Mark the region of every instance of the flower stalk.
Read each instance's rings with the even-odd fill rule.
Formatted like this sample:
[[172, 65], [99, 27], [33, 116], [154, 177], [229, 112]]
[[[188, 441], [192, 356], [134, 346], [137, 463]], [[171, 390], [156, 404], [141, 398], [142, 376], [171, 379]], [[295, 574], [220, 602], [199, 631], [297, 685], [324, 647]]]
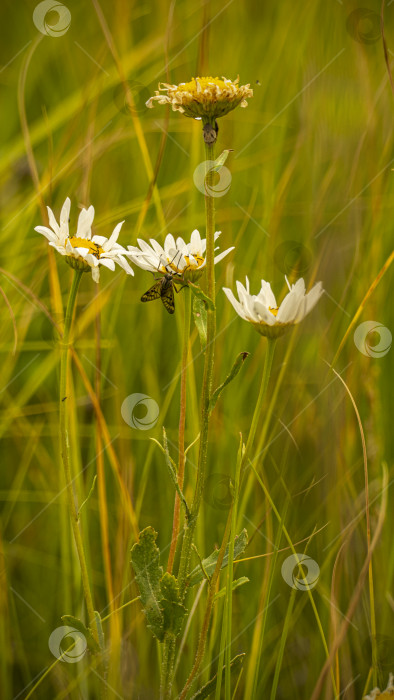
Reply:
[[[182, 351], [181, 370], [180, 405], [179, 434], [178, 441], [179, 462], [178, 463], [178, 484], [181, 491], [183, 491], [184, 476], [185, 468], [185, 433], [186, 411], [187, 369], [191, 315], [191, 292], [186, 284], [184, 287], [184, 322]], [[172, 572], [180, 526], [180, 515], [181, 501], [177, 492], [175, 498], [172, 535], [171, 544], [167, 568], [168, 573]]]
[[[208, 162], [214, 160], [214, 145], [205, 143], [206, 169], [205, 181], [206, 249], [207, 290], [208, 297], [213, 301], [213, 308], [207, 308], [207, 336], [202, 387], [201, 402], [200, 444], [196, 483], [189, 520], [185, 526], [178, 577], [180, 593], [184, 598], [187, 575], [189, 566], [192, 542], [202, 498], [206, 473], [209, 421], [209, 400], [211, 396], [214, 361], [214, 352], [216, 329], [215, 286], [214, 242], [215, 224], [215, 212], [214, 199], [211, 195], [214, 174]], [[203, 126], [210, 124], [215, 129], [215, 119], [203, 118]]]
[[[93, 600], [91, 591], [85, 554], [79, 522], [79, 513], [73, 488], [68, 427], [68, 380], [70, 333], [78, 290], [83, 271], [75, 270], [72, 284], [67, 305], [62, 342], [60, 373], [60, 399], [59, 406], [60, 422], [61, 454], [65, 477], [69, 515], [80, 566], [83, 590], [87, 609], [88, 620], [91, 625], [95, 619]], [[98, 643], [98, 635], [96, 625], [94, 623], [92, 633]]]

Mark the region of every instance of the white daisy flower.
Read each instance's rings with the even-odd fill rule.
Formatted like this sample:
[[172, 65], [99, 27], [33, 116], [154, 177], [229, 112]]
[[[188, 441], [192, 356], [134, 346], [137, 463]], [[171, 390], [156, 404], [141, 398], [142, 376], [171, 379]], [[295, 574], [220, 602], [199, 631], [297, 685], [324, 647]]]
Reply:
[[286, 281], [289, 288], [289, 292], [278, 308], [276, 300], [269, 283], [263, 280], [261, 282], [261, 289], [258, 295], [249, 294], [249, 281], [246, 277], [246, 288], [240, 281], [236, 283], [239, 298], [239, 302], [229, 288], [223, 288], [223, 290], [239, 316], [245, 320], [251, 322], [260, 334], [272, 338], [276, 338], [282, 335], [289, 327], [300, 322], [313, 308], [323, 293], [322, 283], [318, 282], [306, 295], [305, 290], [305, 281], [301, 278], [294, 285], [290, 285], [286, 276]]
[[92, 227], [95, 211], [93, 205], [87, 209], [83, 208], [79, 216], [76, 234], [70, 236], [69, 231], [70, 198], [66, 198], [61, 211], [59, 225], [51, 209], [47, 206], [50, 227], [36, 226], [34, 230], [46, 236], [50, 246], [54, 247], [61, 255], [65, 256], [66, 262], [75, 269], [86, 271], [92, 270], [92, 277], [95, 282], [99, 282], [100, 271], [101, 264], [114, 272], [116, 263], [124, 269], [127, 274], [135, 274], [123, 255], [127, 255], [127, 250], [117, 243], [117, 240], [123, 221], [116, 225], [109, 239], [105, 237], [96, 235], [92, 236]]
[[[155, 239], [150, 239], [150, 245], [141, 239], [137, 239], [139, 247], [133, 246], [128, 246], [129, 256], [131, 260], [141, 268], [153, 272], [168, 273], [181, 277], [186, 281], [194, 281], [199, 278], [206, 264], [206, 239], [201, 239], [199, 231], [195, 229], [191, 235], [190, 243], [186, 243], [180, 236], [175, 240], [172, 234], [167, 234], [163, 248]], [[224, 258], [235, 247], [231, 247], [214, 257], [215, 265]], [[222, 232], [215, 232], [214, 236], [215, 242]]]

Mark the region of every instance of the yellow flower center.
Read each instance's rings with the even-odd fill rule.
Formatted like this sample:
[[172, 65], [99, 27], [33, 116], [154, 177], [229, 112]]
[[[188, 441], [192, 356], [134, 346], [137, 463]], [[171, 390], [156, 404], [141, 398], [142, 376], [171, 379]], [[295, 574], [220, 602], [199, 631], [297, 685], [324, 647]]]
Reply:
[[73, 236], [68, 239], [73, 248], [87, 248], [92, 255], [99, 259], [101, 254], [104, 252], [101, 246], [89, 240], [84, 238], [80, 238]]
[[178, 91], [191, 93], [193, 97], [198, 98], [202, 91], [203, 91], [207, 88], [212, 88], [214, 84], [222, 90], [228, 90], [228, 83], [226, 84], [222, 79], [210, 77], [198, 77], [187, 83], [182, 83], [177, 86]]
[[[196, 270], [201, 267], [205, 260], [205, 258], [196, 254], [193, 254], [193, 257], [196, 262], [191, 264], [188, 254], [183, 256], [187, 264], [185, 268], [182, 269], [178, 268], [176, 264], [172, 261], [168, 261], [168, 266], [176, 273], [180, 274], [188, 270]], [[161, 267], [161, 272], [166, 272], [164, 266]]]
[[276, 317], [279, 309], [277, 308], [273, 308], [269, 307], [269, 311]]

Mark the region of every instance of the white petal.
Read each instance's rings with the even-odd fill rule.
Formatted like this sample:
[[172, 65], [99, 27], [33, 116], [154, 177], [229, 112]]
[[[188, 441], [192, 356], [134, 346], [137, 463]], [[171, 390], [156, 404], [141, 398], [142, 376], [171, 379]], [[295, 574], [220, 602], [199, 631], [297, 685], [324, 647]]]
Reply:
[[164, 250], [166, 254], [168, 254], [168, 250], [171, 249], [176, 249], [175, 239], [174, 238], [172, 234], [167, 234], [164, 244]]
[[228, 299], [239, 316], [245, 320], [248, 320], [245, 314], [242, 306], [235, 297], [232, 291], [228, 288], [223, 288], [223, 290], [226, 295]]
[[289, 323], [294, 321], [297, 315], [299, 308], [303, 304], [304, 296], [301, 296], [293, 287], [292, 291], [288, 293], [280, 305], [278, 313], [276, 318], [278, 322], [283, 323]]
[[150, 243], [152, 247], [156, 254], [160, 255], [164, 255], [164, 250], [162, 246], [155, 240], [154, 239], [150, 239]]
[[92, 238], [92, 242], [94, 242], [101, 246], [108, 240], [106, 237], [98, 235], [94, 235]]
[[324, 292], [321, 282], [318, 282], [306, 295], [305, 299], [304, 316], [306, 316], [313, 308]]
[[115, 258], [115, 262], [119, 264], [119, 266], [123, 268], [127, 274], [134, 276], [134, 272], [133, 270], [126, 260], [122, 255], [120, 255]]
[[92, 205], [87, 209], [83, 208], [79, 215], [76, 236], [78, 237], [91, 239], [91, 226], [93, 222], [95, 211]]
[[48, 206], [47, 207], [49, 223], [51, 227], [58, 237], [59, 239], [60, 237], [60, 228], [53, 213], [52, 209]]
[[99, 260], [100, 265], [102, 265], [113, 271], [115, 270], [115, 264], [114, 260], [106, 258], [101, 257]]
[[214, 260], [214, 264], [216, 264], [222, 260], [226, 255], [234, 249], [234, 247], [230, 247], [230, 248], [216, 256], [215, 256]]
[[74, 248], [74, 251], [78, 253], [81, 257], [85, 258], [87, 257], [89, 253], [89, 249], [84, 247], [78, 247]]
[[71, 201], [68, 196], [65, 201], [61, 210], [60, 217], [60, 235], [63, 244], [69, 234], [69, 221], [70, 213]]
[[254, 303], [254, 313], [259, 316], [259, 319], [268, 325], [272, 326], [276, 323], [276, 319], [274, 315], [269, 311], [267, 307], [257, 296]]
[[108, 241], [102, 245], [104, 251], [109, 251], [117, 241], [121, 228], [124, 222], [123, 220], [122, 222], [118, 223], [114, 229]]
[[200, 256], [202, 256], [202, 250], [201, 237], [199, 232], [196, 228], [192, 233], [191, 236], [191, 240], [189, 246], [189, 248], [190, 252], [194, 253]]
[[92, 278], [94, 282], [98, 283], [100, 278], [100, 271], [99, 267], [92, 267]]
[[36, 226], [34, 230], [38, 232], [46, 237], [48, 241], [51, 241], [57, 243], [59, 239], [57, 235], [50, 229], [46, 227], [42, 226]]
[[258, 296], [263, 299], [263, 303], [265, 303], [266, 307], [276, 308], [277, 306], [275, 297], [271, 289], [270, 283], [263, 280], [261, 280], [261, 290]]

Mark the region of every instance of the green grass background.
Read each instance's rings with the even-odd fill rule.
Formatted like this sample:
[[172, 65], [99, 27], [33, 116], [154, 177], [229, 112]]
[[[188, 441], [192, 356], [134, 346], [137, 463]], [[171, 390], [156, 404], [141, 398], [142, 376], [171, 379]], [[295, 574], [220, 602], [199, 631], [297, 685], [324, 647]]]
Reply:
[[[356, 414], [344, 387], [328, 367], [364, 297], [390, 255], [392, 247], [394, 178], [393, 99], [377, 27], [380, 2], [362, 3], [376, 13], [355, 28], [372, 41], [357, 41], [345, 24], [354, 2], [295, 3], [288, 1], [175, 2], [101, 2], [122, 70], [130, 82], [137, 108], [132, 115], [125, 109], [120, 76], [92, 3], [66, 2], [73, 18], [68, 32], [56, 38], [39, 34], [31, 19], [36, 2], [4, 2], [1, 11], [1, 290], [1, 506], [0, 673], [3, 698], [23, 698], [55, 660], [47, 641], [65, 613], [84, 617], [78, 568], [69, 530], [59, 452], [58, 411], [59, 352], [55, 333], [44, 309], [59, 321], [73, 273], [32, 228], [41, 223], [40, 198], [58, 214], [66, 195], [72, 198], [71, 225], [75, 224], [79, 205], [95, 204], [95, 233], [108, 235], [119, 220], [125, 219], [119, 243], [135, 244], [137, 236], [163, 241], [167, 231], [187, 238], [195, 227], [204, 232], [204, 197], [193, 184], [193, 171], [204, 158], [201, 124], [159, 106], [147, 111], [143, 103], [163, 79], [177, 84], [199, 74], [237, 77], [255, 89], [247, 109], [237, 109], [220, 121], [217, 150], [234, 149], [227, 162], [233, 179], [227, 195], [216, 199], [220, 247], [237, 247], [217, 268], [218, 336], [214, 383], [222, 382], [239, 351], [251, 353], [242, 371], [221, 398], [212, 417], [208, 472], [214, 474], [198, 527], [197, 544], [204, 557], [222, 540], [227, 510], [220, 505], [227, 492], [219, 482], [233, 475], [240, 431], [246, 438], [264, 362], [265, 340], [235, 314], [220, 288], [248, 275], [255, 293], [262, 278], [270, 281], [279, 298], [284, 292], [284, 268], [294, 280], [298, 270], [283, 253], [295, 242], [304, 246], [299, 268], [309, 284], [320, 279], [327, 293], [302, 325], [278, 342], [266, 405], [273, 408], [264, 452], [255, 462], [295, 544], [326, 526], [309, 540], [307, 552], [320, 566], [320, 578], [312, 594], [329, 648], [346, 611], [367, 553], [363, 456]], [[137, 528], [154, 525], [165, 566], [170, 540], [174, 494], [161, 453], [148, 438], [160, 439], [164, 424], [176, 460], [183, 297], [178, 295], [176, 316], [170, 317], [159, 302], [143, 306], [138, 299], [152, 282], [151, 275], [136, 268], [134, 278], [103, 270], [98, 291], [88, 274], [83, 277], [78, 299], [76, 353], [88, 381], [98, 397], [108, 433], [98, 429], [92, 397], [74, 362], [71, 397], [73, 469], [80, 503], [86, 498], [101, 458], [107, 498], [96, 487], [81, 516], [97, 610], [104, 616], [138, 596], [129, 561]], [[251, 580], [233, 594], [233, 654], [247, 652], [235, 696], [249, 698], [261, 640], [261, 661], [255, 698], [269, 698], [286, 619], [288, 626], [276, 695], [277, 699], [309, 699], [325, 660], [323, 644], [307, 592], [293, 591], [282, 578], [281, 567], [290, 550], [235, 565], [235, 577], [246, 576]], [[335, 363], [358, 405], [367, 445], [373, 535], [381, 505], [382, 461], [392, 470], [392, 350], [380, 358], [365, 357], [355, 346], [351, 331]], [[136, 601], [103, 623], [110, 647], [109, 698], [158, 698], [159, 651]], [[378, 682], [385, 687], [389, 671], [394, 669], [394, 571], [392, 490], [389, 486], [386, 521], [373, 558], [378, 644]], [[372, 687], [369, 597], [367, 581], [337, 659], [336, 674], [342, 698], [357, 700]], [[262, 555], [287, 546], [275, 515], [256, 480], [239, 514], [239, 530], [246, 526], [251, 540], [244, 557]], [[56, 663], [32, 696], [52, 699], [97, 697], [97, 679], [87, 654], [79, 664]], [[148, 394], [160, 405], [159, 421], [151, 431], [137, 431], [123, 422], [120, 409], [124, 398], [136, 392]], [[355, 325], [370, 319], [393, 329], [390, 269], [369, 296]], [[198, 402], [203, 360], [195, 328], [189, 377], [186, 441], [192, 443], [198, 432]], [[204, 606], [203, 592], [186, 638], [176, 679], [175, 698], [192, 667]], [[195, 689], [216, 673], [224, 599], [216, 607], [203, 669]], [[191, 498], [198, 446], [188, 453], [185, 493]], [[385, 9], [387, 45], [394, 48], [394, 4]], [[150, 170], [158, 167], [156, 194], [148, 201]], [[261, 611], [269, 602], [265, 632], [261, 637]], [[321, 698], [334, 698], [329, 676]], [[335, 608], [329, 603], [335, 565]], [[111, 582], [106, 575], [105, 556], [110, 560]]]

